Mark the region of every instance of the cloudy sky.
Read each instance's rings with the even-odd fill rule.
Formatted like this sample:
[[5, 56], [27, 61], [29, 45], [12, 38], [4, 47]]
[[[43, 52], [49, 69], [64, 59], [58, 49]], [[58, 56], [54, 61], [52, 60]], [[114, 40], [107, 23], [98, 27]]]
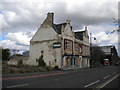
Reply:
[[62, 23], [66, 21], [66, 19], [70, 19], [71, 21], [71, 26], [72, 24], [74, 30], [83, 30], [86, 25], [88, 28], [88, 32], [91, 33], [92, 33], [92, 37], [96, 37], [96, 40], [92, 40], [93, 45], [94, 44], [101, 45], [115, 45], [117, 49], [118, 38], [117, 37], [117, 32], [111, 33], [110, 32], [117, 29], [117, 24], [113, 23], [114, 21], [113, 17], [116, 19], [118, 19], [118, 1], [120, 0], [2, 0], [2, 2], [0, 2], [0, 18], [2, 22], [0, 22], [0, 24], [2, 27], [2, 31], [0, 34], [2, 38], [0, 40], [0, 46], [2, 46], [5, 48], [15, 49], [23, 51], [25, 51], [29, 50], [29, 42], [32, 37], [46, 17], [47, 13], [50, 12], [54, 12], [54, 23]]

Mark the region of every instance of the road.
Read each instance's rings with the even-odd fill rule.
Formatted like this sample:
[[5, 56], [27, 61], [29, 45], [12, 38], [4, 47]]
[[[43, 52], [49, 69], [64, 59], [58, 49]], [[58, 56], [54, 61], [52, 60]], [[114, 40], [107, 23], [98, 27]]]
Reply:
[[93, 68], [89, 68], [77, 70], [62, 71], [44, 72], [33, 73], [15, 74], [3, 74], [2, 83], [2, 88], [88, 88], [95, 89], [102, 88], [100, 89], [109, 88], [117, 88], [119, 87], [118, 82], [119, 84], [118, 80], [120, 73], [118, 72], [119, 68], [118, 66], [104, 66], [106, 67]]

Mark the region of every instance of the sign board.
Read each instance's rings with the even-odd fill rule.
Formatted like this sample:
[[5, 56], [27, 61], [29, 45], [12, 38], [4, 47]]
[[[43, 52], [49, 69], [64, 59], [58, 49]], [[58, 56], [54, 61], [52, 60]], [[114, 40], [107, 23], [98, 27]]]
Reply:
[[60, 42], [56, 42], [54, 43], [53, 44], [53, 48], [60, 48], [61, 47], [61, 43]]

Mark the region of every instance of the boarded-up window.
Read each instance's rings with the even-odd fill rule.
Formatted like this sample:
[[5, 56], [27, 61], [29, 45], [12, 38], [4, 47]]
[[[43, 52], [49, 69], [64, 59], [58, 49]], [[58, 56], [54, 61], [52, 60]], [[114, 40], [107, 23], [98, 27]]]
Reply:
[[74, 45], [75, 53], [77, 54], [81, 54], [82, 50], [81, 49], [81, 45], [80, 44], [75, 42]]
[[64, 49], [66, 53], [72, 53], [73, 51], [73, 41], [65, 39], [64, 42]]

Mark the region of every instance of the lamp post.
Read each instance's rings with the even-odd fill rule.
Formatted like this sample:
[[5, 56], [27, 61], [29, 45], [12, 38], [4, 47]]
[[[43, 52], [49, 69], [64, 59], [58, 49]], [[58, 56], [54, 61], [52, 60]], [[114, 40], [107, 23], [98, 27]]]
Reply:
[[94, 38], [95, 41], [97, 39], [95, 37], [92, 37], [92, 33], [90, 33], [90, 66], [91, 68], [93, 63], [91, 62], [93, 62], [92, 57], [92, 38]]

